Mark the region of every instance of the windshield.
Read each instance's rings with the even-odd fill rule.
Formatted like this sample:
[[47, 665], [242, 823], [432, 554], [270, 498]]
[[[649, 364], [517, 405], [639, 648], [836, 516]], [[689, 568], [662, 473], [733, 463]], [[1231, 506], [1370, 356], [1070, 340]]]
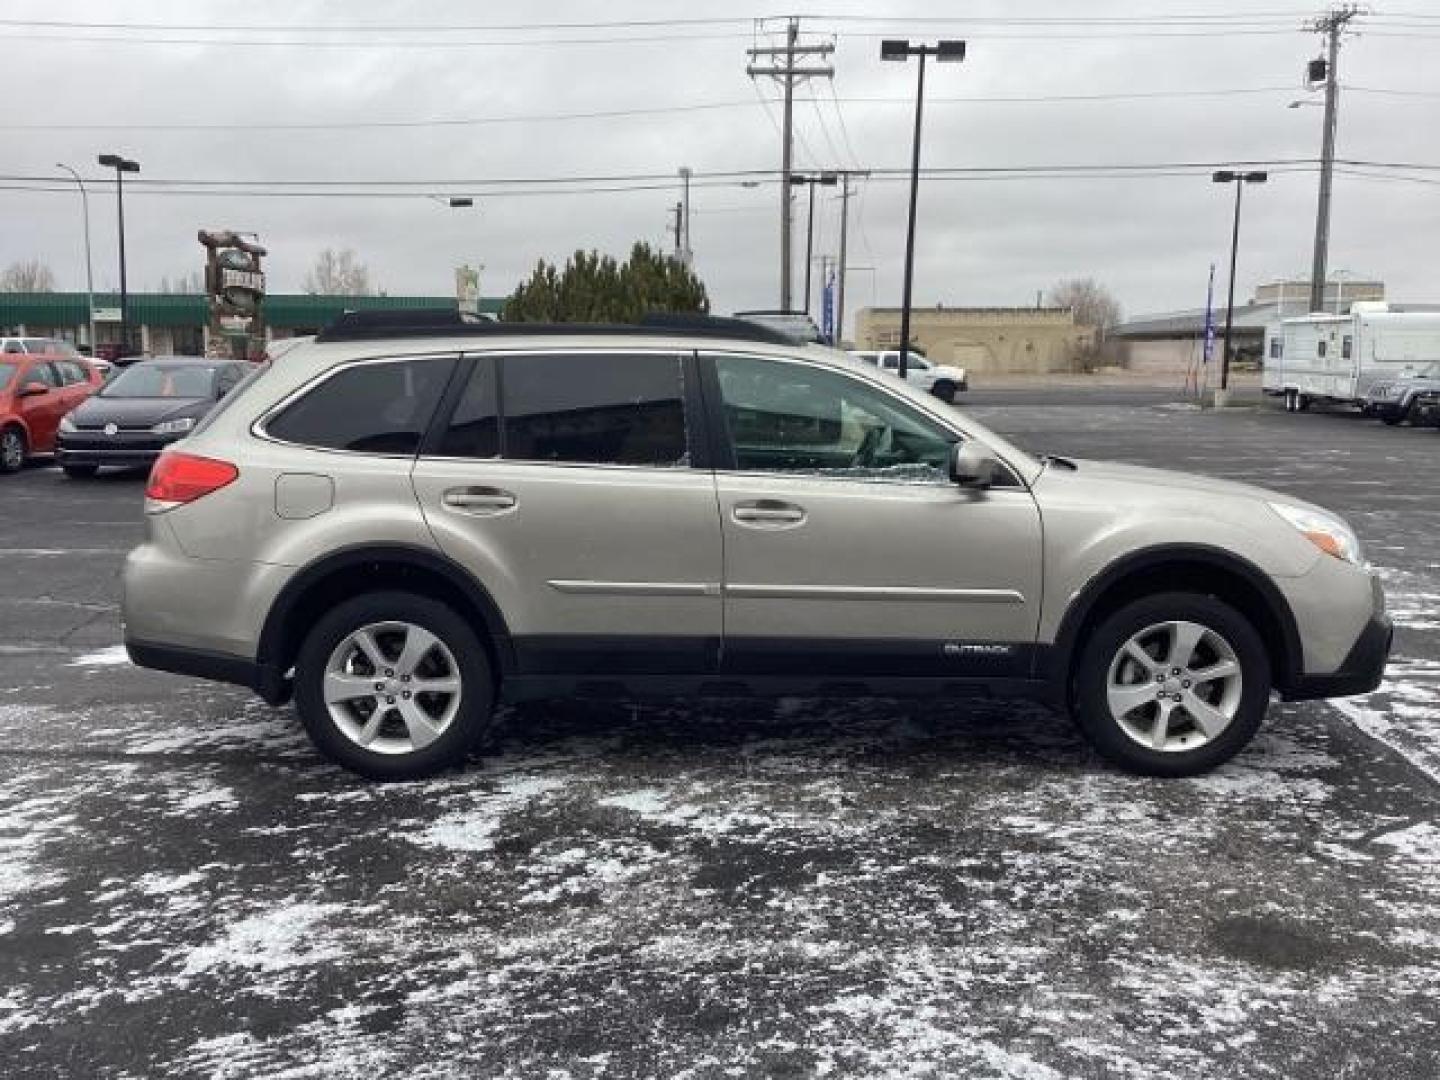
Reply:
[[215, 370], [213, 366], [194, 364], [152, 364], [135, 365], [114, 376], [99, 395], [109, 398], [203, 398], [211, 396]]
[[0, 391], [6, 390], [18, 370], [18, 365], [14, 363], [0, 362]]

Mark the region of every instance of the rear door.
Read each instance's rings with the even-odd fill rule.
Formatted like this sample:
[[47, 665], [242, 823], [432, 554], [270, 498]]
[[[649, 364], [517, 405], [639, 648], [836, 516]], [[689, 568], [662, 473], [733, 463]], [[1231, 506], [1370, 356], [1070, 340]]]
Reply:
[[1037, 505], [1020, 480], [985, 491], [965, 490], [947, 480], [948, 453], [960, 436], [859, 375], [797, 360], [736, 355], [704, 356], [707, 397], [720, 442], [716, 478], [724, 535], [725, 671], [746, 674], [782, 673], [848, 676], [1026, 675], [1029, 671], [1041, 600], [1041, 529]]
[[479, 354], [444, 429], [434, 434], [414, 467], [413, 480], [424, 513], [439, 546], [488, 588], [510, 627], [521, 674], [704, 674], [717, 669], [721, 632], [721, 541], [713, 475], [708, 468], [693, 354], [633, 348]]

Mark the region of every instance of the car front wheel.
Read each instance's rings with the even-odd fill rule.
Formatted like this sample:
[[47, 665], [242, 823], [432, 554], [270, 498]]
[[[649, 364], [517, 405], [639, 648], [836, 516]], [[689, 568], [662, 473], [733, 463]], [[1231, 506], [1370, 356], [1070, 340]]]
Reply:
[[948, 404], [953, 404], [956, 393], [956, 386], [951, 380], [940, 380], [934, 384], [931, 390], [932, 394]]
[[493, 678], [486, 649], [470, 625], [449, 607], [430, 598], [402, 592], [376, 592], [343, 602], [319, 620], [306, 637], [296, 662], [295, 693], [297, 712], [316, 746], [333, 761], [368, 778], [380, 780], [415, 780], [462, 763], [489, 725], [493, 709]]
[[23, 432], [13, 426], [0, 433], [0, 473], [18, 471], [23, 465], [26, 454], [26, 444]]
[[1270, 689], [1270, 668], [1264, 644], [1250, 622], [1232, 607], [1213, 597], [1184, 593], [1166, 593], [1131, 601], [1104, 619], [1091, 634], [1081, 654], [1073, 686], [1075, 717], [1084, 734], [1101, 754], [1128, 771], [1155, 776], [1187, 776], [1207, 771], [1234, 756], [1254, 737], [1266, 710]]

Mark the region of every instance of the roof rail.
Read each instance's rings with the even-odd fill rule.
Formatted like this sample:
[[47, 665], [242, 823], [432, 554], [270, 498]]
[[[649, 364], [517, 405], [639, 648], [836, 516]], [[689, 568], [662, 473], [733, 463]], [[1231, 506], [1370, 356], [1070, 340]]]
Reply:
[[793, 339], [777, 331], [742, 320], [687, 313], [648, 313], [636, 324], [604, 324], [499, 322], [467, 318], [453, 308], [424, 308], [392, 311], [346, 311], [315, 336], [318, 343], [398, 338], [470, 336], [481, 337], [587, 335], [673, 336], [722, 338], [788, 345], [794, 345]]

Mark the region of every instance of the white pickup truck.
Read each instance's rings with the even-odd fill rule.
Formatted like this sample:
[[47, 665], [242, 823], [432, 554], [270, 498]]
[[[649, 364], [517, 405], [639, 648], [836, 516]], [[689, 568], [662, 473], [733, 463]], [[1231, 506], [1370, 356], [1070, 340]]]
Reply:
[[[965, 368], [934, 364], [914, 352], [907, 352], [906, 377], [907, 382], [940, 398], [948, 403], [953, 402], [956, 394], [968, 390], [968, 376]], [[850, 355], [867, 363], [898, 375], [899, 350], [854, 350]]]

